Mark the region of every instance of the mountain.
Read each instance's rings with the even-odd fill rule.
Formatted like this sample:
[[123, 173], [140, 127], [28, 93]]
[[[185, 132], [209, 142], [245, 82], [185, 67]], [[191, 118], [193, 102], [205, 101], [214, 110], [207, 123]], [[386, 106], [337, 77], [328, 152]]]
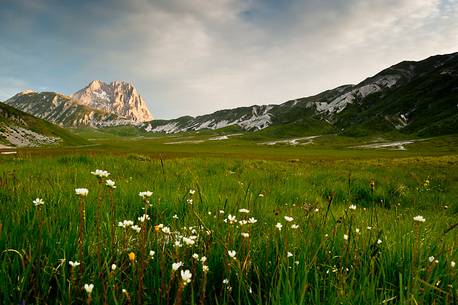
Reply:
[[142, 122], [152, 120], [153, 118], [147, 107], [145, 102], [132, 84], [125, 82], [115, 81], [108, 84], [95, 79], [89, 85], [73, 94], [71, 97], [78, 102], [78, 104], [109, 113], [113, 113], [119, 116], [134, 122]]
[[3, 103], [0, 103], [0, 147], [3, 145], [21, 147], [32, 147], [46, 145], [54, 145], [58, 144], [69, 145], [76, 145], [87, 144], [87, 141], [77, 136], [66, 130], [48, 122], [16, 109]]
[[125, 82], [120, 82], [116, 81], [109, 84], [104, 83], [100, 81], [92, 81], [88, 86], [78, 91], [70, 97], [59, 93], [51, 92], [42, 92], [38, 93], [33, 91], [27, 90], [17, 94], [5, 102], [5, 103], [23, 111], [61, 126], [70, 127], [80, 127], [84, 126], [95, 127], [137, 124], [145, 120], [151, 120], [152, 117], [143, 100], [132, 85]]
[[405, 61], [390, 67], [356, 85], [344, 85], [313, 96], [291, 100], [279, 105], [253, 106], [218, 111], [211, 114], [194, 117], [187, 116], [171, 120], [158, 120], [145, 123], [141, 127], [147, 132], [173, 133], [209, 129], [218, 129], [230, 126], [236, 126], [242, 130], [270, 132], [293, 133], [336, 132], [347, 135], [363, 135], [375, 132], [388, 132], [417, 133], [423, 135], [449, 134], [458, 132], [458, 53], [434, 56], [418, 62]]

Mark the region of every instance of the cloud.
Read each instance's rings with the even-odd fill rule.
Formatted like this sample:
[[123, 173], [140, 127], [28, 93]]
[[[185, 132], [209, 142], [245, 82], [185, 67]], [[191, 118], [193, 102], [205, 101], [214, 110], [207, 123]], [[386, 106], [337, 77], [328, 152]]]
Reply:
[[[133, 81], [147, 101], [156, 117], [174, 117], [188, 114], [197, 115], [224, 108], [255, 104], [277, 103], [290, 99], [310, 95], [346, 83], [357, 82], [398, 61], [409, 59], [418, 60], [434, 54], [458, 51], [458, 3], [453, 0], [372, 0], [296, 1], [277, 0], [153, 1], [145, 0], [123, 1], [51, 1], [45, 0], [29, 1], [21, 0], [0, 16], [5, 18], [7, 27], [0, 31], [0, 38], [6, 38], [8, 51], [23, 59], [26, 65], [19, 60], [0, 59], [2, 66], [10, 67], [3, 71], [21, 71], [26, 66], [31, 75], [13, 73], [15, 78], [23, 77], [24, 83], [47, 87], [70, 94], [86, 84], [91, 79], [120, 79]], [[31, 51], [23, 47], [32, 44]]]

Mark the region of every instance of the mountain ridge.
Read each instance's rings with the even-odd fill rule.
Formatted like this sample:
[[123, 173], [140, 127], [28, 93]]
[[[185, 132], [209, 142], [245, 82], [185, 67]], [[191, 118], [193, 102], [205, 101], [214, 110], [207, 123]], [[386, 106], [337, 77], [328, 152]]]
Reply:
[[89, 82], [89, 85], [69, 96], [60, 93], [52, 92], [35, 92], [31, 90], [25, 90], [17, 94], [5, 101], [5, 103], [18, 109], [64, 127], [98, 127], [122, 125], [133, 125], [138, 124], [145, 120], [153, 118], [146, 105], [146, 104], [132, 84], [120, 81], [114, 81], [108, 84], [97, 80]]
[[[423, 86], [441, 87], [443, 83], [454, 82], [458, 83], [458, 53], [435, 55], [420, 61], [403, 61], [393, 65], [366, 79], [354, 85], [343, 85], [322, 92], [312, 96], [290, 100], [280, 104], [256, 105], [220, 110], [212, 113], [194, 117], [186, 116], [170, 120], [158, 120], [145, 123], [141, 126], [146, 132], [169, 133], [196, 131], [204, 129], [217, 129], [237, 124], [242, 130], [257, 131], [281, 124], [293, 124], [304, 125], [304, 130], [311, 125], [345, 134], [353, 135], [364, 134], [360, 131], [355, 130], [365, 124], [368, 131], [376, 129], [368, 123], [372, 118], [379, 125], [383, 125], [383, 131], [402, 131], [430, 133], [434, 132], [418, 126], [424, 118], [414, 124], [415, 128], [405, 128], [415, 120], [415, 113], [424, 113], [424, 108], [431, 107], [435, 103], [442, 106], [446, 116], [439, 119], [454, 122], [454, 105], [450, 102], [443, 104], [442, 99], [458, 100], [458, 96], [454, 89], [447, 87], [441, 95], [435, 95], [436, 100], [432, 100], [427, 105], [421, 102], [427, 98], [432, 99], [433, 91], [427, 92], [420, 86], [414, 86], [417, 80], [431, 76], [431, 84]], [[417, 96], [421, 108], [413, 110], [409, 103], [403, 101], [419, 91], [423, 91], [423, 96]], [[379, 113], [371, 112], [364, 115], [352, 114], [354, 110], [361, 111], [370, 104], [379, 105], [371, 108], [388, 114], [381, 118]], [[383, 107], [383, 103], [395, 104], [393, 97], [401, 90], [405, 96], [398, 96], [398, 103], [407, 107], [392, 105], [391, 109], [398, 109], [398, 113], [392, 113], [390, 107]], [[457, 128], [448, 128], [447, 134], [458, 132]]]

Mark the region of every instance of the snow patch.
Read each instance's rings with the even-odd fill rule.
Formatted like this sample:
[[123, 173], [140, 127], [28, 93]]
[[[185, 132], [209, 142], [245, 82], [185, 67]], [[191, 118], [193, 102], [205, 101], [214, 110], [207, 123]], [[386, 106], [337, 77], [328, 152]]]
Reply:
[[305, 145], [312, 144], [314, 139], [321, 136], [318, 135], [316, 136], [311, 136], [298, 138], [288, 139], [273, 141], [258, 143], [258, 145], [268, 145], [270, 146], [280, 144], [284, 144], [294, 146], [301, 145]]
[[402, 141], [386, 142], [381, 142], [362, 145], [350, 147], [353, 148], [360, 148], [375, 149], [379, 149], [400, 150], [406, 150], [405, 145], [412, 144], [421, 140], [406, 140]]

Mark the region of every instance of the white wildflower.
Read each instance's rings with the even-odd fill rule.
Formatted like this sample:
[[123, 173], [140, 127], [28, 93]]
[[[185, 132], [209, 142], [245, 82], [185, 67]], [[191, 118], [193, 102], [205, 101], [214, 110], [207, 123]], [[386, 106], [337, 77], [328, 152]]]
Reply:
[[425, 222], [426, 220], [423, 216], [419, 215], [418, 215], [414, 217], [413, 216], [413, 220], [419, 222]]
[[350, 204], [349, 209], [354, 210], [356, 210], [357, 206], [356, 208], [356, 205], [351, 205]]
[[238, 210], [240, 211], [238, 212], [243, 213], [249, 213], [251, 212], [247, 209], [243, 208]]
[[138, 234], [141, 230], [141, 227], [137, 226], [139, 225], [134, 225], [130, 227], [132, 228], [131, 229], [137, 232]]
[[43, 199], [37, 198], [34, 200], [33, 199], [34, 206], [37, 207], [43, 205], [44, 205], [44, 203]]
[[109, 179], [107, 180], [106, 181], [105, 185], [110, 188], [115, 189], [116, 189], [116, 186], [114, 181]]
[[249, 237], [249, 233], [243, 232], [241, 233], [242, 237], [247, 238]]
[[76, 188], [75, 191], [76, 195], [82, 197], [86, 197], [88, 194], [88, 189], [86, 188]]
[[291, 229], [298, 229], [299, 227], [300, 226], [296, 224], [292, 224], [291, 227]]
[[138, 196], [139, 195], [141, 197], [143, 198], [141, 199], [147, 199], [151, 197], [153, 193], [150, 191], [142, 191], [144, 192], [139, 192]]
[[69, 261], [69, 265], [73, 267], [76, 267], [80, 265], [81, 264], [77, 261], [73, 261], [75, 262], [72, 261]]
[[96, 171], [90, 173], [93, 175], [99, 178], [105, 178], [109, 176], [110, 174], [110, 173], [104, 170], [96, 169]]
[[236, 251], [234, 250], [230, 250], [229, 249], [228, 254], [231, 258], [236, 259], [236, 256], [235, 258], [236, 254]]
[[280, 223], [277, 223], [275, 226], [280, 232], [282, 228], [282, 224]]
[[291, 222], [295, 219], [292, 217], [288, 216], [284, 216], [284, 218], [287, 222]]
[[206, 265], [202, 265], [202, 270], [204, 273], [208, 273], [209, 269], [210, 268]]
[[249, 223], [252, 224], [256, 223], [257, 221], [258, 220], [253, 217], [250, 217], [248, 220]]
[[182, 270], [180, 271], [181, 275], [184, 285], [186, 285], [191, 282], [192, 274], [188, 269], [184, 271]]
[[85, 291], [90, 295], [91, 294], [94, 287], [94, 284], [85, 284], [84, 287]]
[[172, 265], [172, 269], [173, 271], [177, 271], [183, 264], [181, 261], [180, 262], [174, 263]]

